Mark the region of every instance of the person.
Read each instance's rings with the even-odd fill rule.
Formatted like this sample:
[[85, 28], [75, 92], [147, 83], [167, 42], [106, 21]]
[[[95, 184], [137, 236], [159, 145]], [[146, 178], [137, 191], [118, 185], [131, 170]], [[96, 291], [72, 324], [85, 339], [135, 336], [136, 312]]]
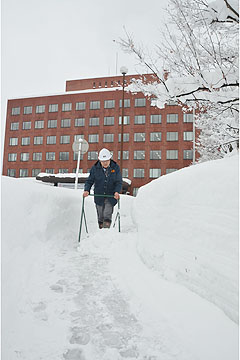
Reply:
[[117, 201], [120, 197], [119, 193], [120, 194], [122, 186], [122, 177], [119, 165], [115, 161], [111, 159], [112, 156], [109, 150], [104, 147], [99, 153], [98, 157], [98, 161], [92, 166], [89, 176], [85, 183], [83, 195], [86, 198], [89, 194], [92, 186], [94, 185], [94, 194], [101, 195], [111, 195], [114, 197], [106, 197], [102, 196], [100, 197], [94, 196], [94, 200], [96, 207], [99, 228], [110, 228], [112, 220], [112, 216], [114, 207], [117, 203]]

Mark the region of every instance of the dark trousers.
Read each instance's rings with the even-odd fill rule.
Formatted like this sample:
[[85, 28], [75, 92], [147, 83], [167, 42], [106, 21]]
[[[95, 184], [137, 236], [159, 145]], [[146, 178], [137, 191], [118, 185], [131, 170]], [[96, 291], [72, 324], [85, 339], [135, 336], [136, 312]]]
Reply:
[[100, 205], [96, 205], [97, 214], [98, 218], [98, 221], [100, 224], [104, 222], [105, 221], [107, 221], [111, 223], [112, 219], [113, 209], [113, 207], [106, 197], [104, 200], [104, 204], [102, 206]]

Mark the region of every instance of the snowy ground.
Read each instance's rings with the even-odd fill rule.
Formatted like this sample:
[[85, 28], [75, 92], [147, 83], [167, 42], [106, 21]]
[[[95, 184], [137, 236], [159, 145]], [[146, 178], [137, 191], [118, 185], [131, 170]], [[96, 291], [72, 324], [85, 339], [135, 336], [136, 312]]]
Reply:
[[116, 228], [97, 230], [93, 198], [87, 197], [85, 206], [90, 236], [86, 237], [84, 230], [79, 252], [77, 243], [82, 196], [82, 191], [51, 187], [31, 179], [16, 179], [2, 177], [2, 360], [131, 360], [238, 360], [238, 241], [238, 155], [229, 158], [187, 168], [160, 178], [141, 189], [137, 197], [121, 196], [121, 234]]

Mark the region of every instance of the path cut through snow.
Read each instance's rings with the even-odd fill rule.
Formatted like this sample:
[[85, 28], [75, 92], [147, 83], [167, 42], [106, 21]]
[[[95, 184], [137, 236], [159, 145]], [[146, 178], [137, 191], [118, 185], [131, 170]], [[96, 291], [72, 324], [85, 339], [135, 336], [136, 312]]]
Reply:
[[95, 210], [92, 198], [86, 198], [86, 213], [89, 229], [89, 238], [84, 231], [78, 252], [77, 245], [81, 204], [81, 191], [58, 189], [37, 183], [30, 179], [11, 179], [3, 178], [3, 200], [4, 204], [3, 221], [3, 327], [3, 360], [134, 360], [238, 360], [238, 326], [216, 306], [178, 283], [164, 280], [161, 273], [146, 266], [139, 256], [139, 234], [135, 225], [134, 210], [134, 198], [122, 196], [121, 203], [121, 213], [122, 233], [116, 228], [97, 230]]

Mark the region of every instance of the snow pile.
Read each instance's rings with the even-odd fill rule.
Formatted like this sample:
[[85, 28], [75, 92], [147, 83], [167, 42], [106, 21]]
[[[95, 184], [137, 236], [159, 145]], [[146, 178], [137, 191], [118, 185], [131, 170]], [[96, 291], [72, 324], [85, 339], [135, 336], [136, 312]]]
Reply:
[[[238, 165], [237, 156], [184, 169], [153, 181], [141, 189], [137, 197], [121, 196], [121, 233], [115, 228], [98, 230], [93, 196], [85, 199], [85, 207], [89, 238], [83, 227], [80, 252], [76, 251], [82, 202], [82, 190], [72, 190], [48, 186], [33, 179], [21, 179], [2, 177], [2, 299], [3, 359], [16, 360], [114, 360], [148, 359], [161, 360], [238, 360], [238, 328], [235, 322], [237, 318], [236, 300], [237, 294], [237, 177], [235, 173]], [[116, 208], [112, 219], [116, 217]]]
[[134, 212], [139, 234], [138, 251], [145, 264], [151, 268], [160, 271], [164, 278], [182, 284], [218, 306], [234, 321], [238, 323], [238, 194], [238, 156], [233, 156], [228, 158], [204, 163], [199, 165], [182, 169], [176, 172], [162, 177], [153, 181], [139, 190], [134, 207]]

